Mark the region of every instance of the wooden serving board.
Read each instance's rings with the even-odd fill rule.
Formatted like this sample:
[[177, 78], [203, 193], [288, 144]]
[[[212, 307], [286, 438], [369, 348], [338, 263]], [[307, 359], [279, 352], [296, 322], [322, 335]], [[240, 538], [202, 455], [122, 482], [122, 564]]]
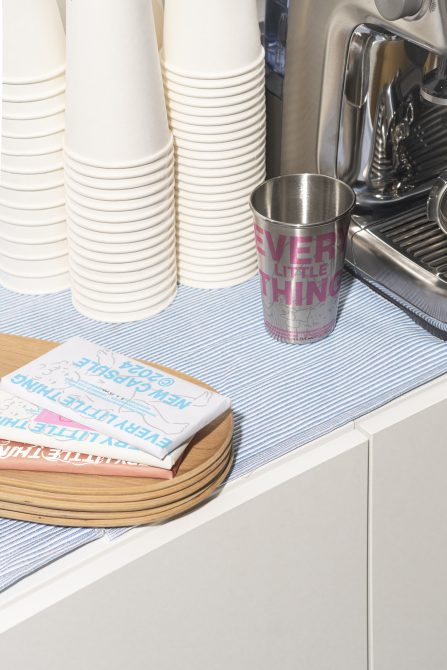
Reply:
[[[0, 516], [37, 522], [71, 526], [127, 526], [163, 520], [184, 512], [204, 500], [224, 481], [231, 467], [233, 458], [231, 442], [233, 430], [233, 414], [229, 411], [201, 431], [194, 437], [174, 479], [166, 480], [132, 477], [121, 477], [5, 470], [0, 472]], [[56, 343], [10, 335], [0, 334], [0, 376], [5, 375], [55, 347]], [[209, 389], [209, 386], [187, 375], [150, 362], [153, 366]]]
[[207, 486], [215, 479], [231, 458], [232, 450], [230, 442], [225, 452], [213, 468], [209, 469], [202, 477], [200, 481], [190, 486], [186, 486], [181, 490], [145, 500], [128, 501], [117, 498], [112, 502], [108, 502], [92, 499], [85, 500], [82, 496], [70, 496], [64, 497], [61, 493], [57, 498], [44, 494], [31, 491], [21, 490], [17, 487], [10, 490], [0, 484], [0, 505], [15, 504], [34, 506], [55, 510], [100, 512], [109, 513], [141, 511], [159, 507], [178, 500], [196, 492], [199, 488]]
[[29, 513], [25, 510], [16, 511], [4, 509], [0, 502], [0, 517], [21, 520], [30, 522], [63, 526], [90, 527], [117, 527], [136, 526], [165, 521], [185, 513], [207, 500], [226, 479], [232, 467], [233, 457], [219, 478], [214, 481], [209, 487], [195, 495], [156, 511], [148, 511], [138, 516], [131, 515], [124, 517], [110, 519], [101, 517], [90, 519], [84, 514], [77, 519], [67, 515], [62, 518], [38, 513]]

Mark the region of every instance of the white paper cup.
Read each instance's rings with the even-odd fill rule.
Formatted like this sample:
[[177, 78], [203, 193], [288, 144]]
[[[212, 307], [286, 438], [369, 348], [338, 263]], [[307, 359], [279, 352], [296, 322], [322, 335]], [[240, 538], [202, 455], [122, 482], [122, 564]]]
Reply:
[[202, 251], [196, 250], [193, 254], [193, 251], [184, 247], [179, 248], [177, 256], [179, 267], [201, 270], [205, 272], [212, 271], [229, 271], [238, 270], [243, 266], [252, 264], [256, 259], [256, 249], [254, 243], [244, 250], [236, 250], [232, 252], [225, 249], [219, 249]]
[[257, 59], [260, 49], [260, 38], [256, 0], [216, 0], [190, 0], [186, 3], [182, 0], [165, 0], [163, 47], [165, 60], [173, 68], [179, 68], [180, 71], [193, 72], [198, 76], [212, 76], [240, 70], [246, 66], [251, 65]]
[[[262, 157], [265, 161], [265, 137], [251, 148], [244, 147], [234, 152], [227, 152], [231, 155], [226, 157], [227, 151], [224, 158], [224, 152], [213, 154], [210, 152], [199, 154], [199, 157], [191, 157], [192, 152], [188, 152], [189, 155], [184, 155], [180, 149], [177, 153], [176, 162], [177, 168], [187, 172], [188, 174], [200, 176], [227, 175], [234, 170], [243, 171], [246, 163], [251, 164], [256, 160]], [[236, 154], [231, 157], [232, 153]], [[221, 160], [218, 157], [220, 154]]]
[[171, 230], [168, 230], [156, 237], [151, 238], [143, 244], [141, 243], [125, 245], [89, 242], [77, 236], [69, 226], [69, 238], [71, 248], [80, 256], [89, 260], [114, 263], [129, 262], [136, 262], [154, 257], [163, 252], [166, 247], [172, 248], [172, 238], [175, 233], [174, 225]]
[[63, 151], [59, 151], [51, 153], [34, 156], [13, 156], [5, 154], [1, 154], [1, 168], [6, 172], [21, 174], [31, 174], [31, 175], [63, 169]]
[[29, 84], [46, 80], [59, 76], [64, 71], [65, 57], [65, 36], [58, 6], [56, 0], [3, 0], [3, 81], [8, 84]]
[[160, 192], [169, 190], [174, 180], [174, 170], [172, 166], [170, 170], [166, 171], [166, 176], [162, 177], [158, 180], [139, 188], [119, 189], [104, 189], [82, 185], [71, 177], [71, 171], [67, 171], [66, 176], [66, 183], [69, 189], [76, 196], [90, 200], [108, 203], [118, 202], [122, 203], [151, 199]]
[[39, 138], [59, 132], [63, 132], [65, 125], [65, 116], [63, 110], [61, 112], [48, 116], [30, 119], [2, 119], [2, 130], [3, 136], [13, 139], [28, 139]]
[[163, 38], [163, 33], [164, 11], [163, 0], [152, 0], [152, 7], [156, 32], [158, 49], [160, 50], [162, 48]]
[[205, 226], [195, 226], [187, 227], [187, 224], [179, 223], [176, 228], [177, 232], [178, 241], [190, 245], [200, 245], [201, 241], [204, 245], [209, 243], [215, 245], [221, 244], [225, 247], [227, 245], [233, 245], [235, 241], [240, 240], [241, 245], [250, 242], [253, 236], [253, 223], [248, 221], [242, 222], [228, 226], [222, 225], [214, 225], [210, 224], [208, 228]]
[[123, 179], [115, 179], [95, 178], [87, 176], [73, 170], [69, 163], [65, 163], [65, 172], [70, 181], [90, 191], [93, 189], [99, 194], [96, 197], [100, 198], [108, 193], [108, 199], [113, 199], [116, 195], [120, 195], [119, 199], [125, 199], [121, 196], [127, 193], [130, 195], [135, 191], [160, 182], [173, 173], [175, 161], [171, 160], [157, 171], [142, 177]]
[[191, 158], [197, 160], [218, 160], [220, 155], [223, 163], [227, 159], [232, 159], [240, 156], [244, 153], [260, 150], [265, 144], [266, 135], [265, 125], [254, 131], [254, 132], [236, 140], [230, 141], [226, 139], [216, 142], [210, 140], [205, 142], [190, 141], [176, 136], [176, 154], [182, 158]]
[[74, 296], [80, 300], [87, 306], [93, 309], [96, 308], [104, 310], [111, 309], [113, 303], [118, 312], [134, 311], [146, 308], [159, 301], [160, 297], [167, 293], [171, 292], [173, 286], [176, 282], [176, 274], [172, 270], [163, 276], [155, 278], [152, 286], [147, 289], [125, 293], [120, 292], [108, 293], [90, 289], [78, 283], [74, 276], [72, 276], [72, 288]]
[[2, 135], [1, 144], [2, 155], [25, 157], [28, 156], [43, 156], [52, 153], [62, 151], [63, 145], [63, 129], [49, 135], [45, 135], [41, 137], [27, 138], [8, 138]]
[[265, 107], [262, 103], [256, 112], [248, 116], [243, 120], [233, 123], [232, 122], [220, 124], [207, 123], [201, 126], [199, 122], [193, 125], [171, 120], [171, 125], [175, 138], [182, 137], [191, 141], [196, 141], [197, 136], [199, 142], [208, 141], [205, 137], [212, 136], [210, 141], [231, 141], [240, 137], [244, 137], [252, 132], [254, 128], [259, 128], [265, 121]]
[[199, 245], [200, 240], [209, 242], [215, 244], [221, 244], [225, 246], [227, 242], [232, 245], [235, 241], [240, 240], [242, 244], [251, 240], [253, 236], [253, 223], [246, 221], [241, 223], [227, 226], [223, 225], [219, 225], [215, 226], [211, 225], [207, 228], [206, 226], [197, 226], [187, 227], [186, 224], [178, 224], [177, 229], [177, 235], [179, 244], [185, 242], [188, 244], [195, 244]]
[[228, 149], [233, 148], [231, 144], [246, 138], [253, 138], [256, 132], [265, 131], [265, 110], [263, 109], [257, 116], [252, 118], [250, 122], [244, 122], [240, 124], [236, 124], [234, 129], [227, 130], [233, 126], [210, 126], [196, 127], [197, 132], [193, 129], [189, 130], [184, 126], [181, 128], [177, 126], [173, 128], [176, 146], [182, 146], [183, 140], [190, 144], [199, 144], [198, 150], [208, 151], [213, 149], [209, 149], [206, 145], [209, 143], [215, 145], [215, 149], [221, 149], [225, 150], [225, 146], [221, 146], [228, 144]]
[[238, 231], [232, 232], [225, 231], [224, 227], [222, 231], [219, 228], [210, 230], [204, 229], [186, 230], [180, 224], [177, 228], [177, 246], [201, 251], [220, 249], [236, 249], [238, 248], [246, 250], [250, 245], [254, 244], [254, 236], [252, 226], [247, 225]]
[[2, 251], [0, 253], [0, 267], [6, 272], [26, 276], [47, 276], [66, 272], [68, 268], [68, 257], [67, 253], [51, 257], [45, 258], [33, 259], [8, 255]]
[[71, 240], [69, 241], [70, 255], [70, 260], [88, 270], [94, 271], [107, 274], [114, 273], [128, 273], [142, 271], [151, 266], [161, 264], [168, 260], [175, 257], [175, 234], [173, 234], [170, 240], [163, 243], [153, 249], [149, 250], [150, 256], [139, 260], [120, 261], [112, 262], [109, 254], [102, 255], [104, 260], [93, 260], [87, 257], [83, 250], [79, 247], [75, 247]]
[[152, 317], [164, 310], [172, 303], [175, 298], [177, 290], [177, 286], [174, 282], [171, 292], [168, 296], [163, 296], [158, 302], [151, 305], [151, 307], [139, 311], [122, 313], [114, 310], [108, 312], [97, 309], [92, 309], [79, 301], [80, 300], [72, 295], [72, 301], [75, 308], [83, 315], [93, 320], [108, 323], [125, 323], [142, 320]]
[[224, 87], [197, 87], [172, 81], [166, 73], [164, 79], [165, 96], [169, 103], [172, 101], [176, 101], [182, 104], [194, 106], [198, 105], [202, 107], [213, 107], [224, 104], [232, 105], [246, 100], [257, 94], [260, 88], [265, 86], [265, 68], [262, 66], [251, 80], [243, 84], [235, 85]]
[[178, 274], [179, 283], [188, 286], [196, 288], [211, 289], [227, 288], [247, 281], [257, 274], [258, 270], [257, 265], [237, 273], [206, 275], [197, 275], [191, 274], [186, 271], [179, 271]]
[[264, 163], [252, 170], [247, 171], [245, 174], [235, 175], [232, 177], [209, 179], [190, 181], [191, 178], [183, 178], [183, 174], [179, 171], [177, 179], [178, 189], [186, 193], [202, 195], [216, 194], [238, 191], [249, 187], [253, 184], [261, 184], [265, 179], [265, 166]]
[[59, 206], [64, 202], [64, 186], [59, 186], [54, 188], [38, 190], [29, 190], [7, 189], [0, 185], [0, 206], [13, 209], [17, 208], [30, 210], [44, 208], [46, 209]]
[[225, 265], [231, 264], [232, 259], [234, 263], [253, 260], [253, 254], [254, 242], [250, 241], [243, 246], [239, 245], [237, 241], [233, 241], [233, 247], [225, 248], [218, 245], [213, 247], [211, 243], [208, 247], [195, 248], [187, 247], [183, 242], [178, 244], [177, 259], [183, 262], [187, 262], [198, 269], [203, 268], [207, 270], [211, 265], [215, 268]]
[[211, 119], [215, 117], [228, 116], [233, 117], [237, 115], [250, 110], [259, 103], [260, 100], [265, 98], [265, 83], [262, 79], [260, 84], [246, 95], [236, 98], [233, 96], [229, 98], [217, 98], [213, 105], [209, 105], [209, 100], [202, 100], [172, 93], [168, 93], [167, 102], [169, 115], [175, 118], [175, 115], [180, 115], [188, 117], [204, 119]]
[[12, 223], [4, 220], [0, 220], [0, 237], [11, 242], [20, 243], [24, 240], [30, 243], [35, 242], [45, 244], [66, 237], [66, 224], [65, 220], [58, 222], [45, 224], [32, 222], [27, 225], [22, 223]]
[[154, 303], [155, 299], [159, 300], [160, 296], [165, 292], [172, 289], [172, 287], [176, 282], [176, 275], [171, 275], [168, 279], [156, 286], [146, 290], [126, 293], [105, 293], [86, 289], [77, 283], [72, 276], [72, 289], [75, 299], [79, 298], [84, 303], [91, 308], [94, 308], [94, 302], [104, 310], [116, 308], [117, 312], [121, 312], [122, 307], [126, 304], [131, 304], [135, 308], [135, 303], [142, 301], [146, 301], [145, 308]]
[[0, 221], [0, 252], [13, 257], [18, 257], [33, 260], [38, 260], [42, 258], [51, 258], [68, 253], [68, 244], [65, 236], [50, 242], [45, 241], [41, 242], [24, 237], [21, 241], [12, 241], [2, 236], [2, 224]]
[[[176, 191], [178, 205], [185, 204], [190, 207], [198, 209], [218, 209], [222, 207], [226, 208], [239, 206], [243, 207], [254, 187], [249, 183], [244, 185], [241, 189], [234, 189], [229, 191], [214, 193], [197, 193], [187, 191], [179, 187]], [[263, 181], [253, 180], [254, 186]]]
[[238, 86], [242, 86], [253, 81], [259, 74], [262, 70], [265, 74], [265, 57], [263, 49], [261, 47], [255, 60], [241, 70], [230, 72], [229, 71], [223, 76], [216, 74], [208, 77], [196, 76], [194, 72], [176, 71], [168, 64], [164, 56], [164, 51], [161, 52], [161, 59], [162, 73], [164, 78], [176, 84], [200, 90], [207, 89], [226, 89]]
[[226, 110], [220, 110], [220, 115], [202, 115], [169, 109], [169, 115], [171, 128], [188, 129], [192, 127], [192, 129], [210, 127], [218, 128], [221, 126], [232, 127], [236, 124], [241, 124], [256, 117], [259, 113], [265, 109], [265, 101], [263, 96], [260, 96], [250, 107], [239, 112], [228, 114], [223, 113]]
[[32, 103], [42, 101], [46, 101], [65, 93], [66, 82], [65, 81], [65, 71], [58, 76], [41, 82], [30, 84], [9, 84], [3, 83], [2, 92], [2, 96], [3, 102], [14, 103]]
[[65, 220], [65, 201], [59, 201], [53, 206], [47, 207], [19, 207], [15, 208], [7, 205], [3, 205], [0, 201], [0, 220], [19, 225], [44, 225], [58, 223]]
[[75, 154], [87, 157], [100, 165], [118, 167], [138, 162], [147, 163], [149, 157], [163, 150], [171, 139], [167, 121], [155, 28], [151, 4], [144, 0], [77, 0], [67, 4], [67, 75], [66, 112], [67, 123], [66, 146]]
[[152, 207], [135, 210], [128, 212], [101, 212], [84, 208], [69, 200], [67, 200], [66, 206], [71, 218], [74, 217], [87, 226], [91, 226], [91, 229], [101, 231], [106, 227], [98, 224], [117, 224], [121, 230], [135, 231], [147, 227], [148, 223], [158, 221], [162, 218], [168, 216], [174, 203], [174, 193], [172, 196], [158, 203]]
[[50, 171], [38, 173], [38, 172], [32, 174], [22, 173], [2, 171], [0, 174], [0, 184], [6, 189], [23, 189], [27, 190], [46, 189], [54, 188], [64, 184], [64, 173], [63, 169], [58, 169]]
[[175, 221], [175, 208], [173, 202], [168, 209], [162, 211], [156, 216], [132, 222], [115, 222], [111, 223], [97, 222], [83, 218], [75, 214], [67, 207], [67, 214], [72, 228], [80, 236], [93, 241], [102, 241], [119, 243], [121, 240], [126, 243], [136, 241], [147, 238], [148, 234], [157, 234], [172, 226]]
[[70, 287], [70, 277], [67, 271], [55, 275], [43, 276], [23, 275], [7, 272], [0, 266], [0, 284], [5, 288], [14, 292], [25, 294], [36, 295], [49, 294], [64, 291]]
[[[73, 301], [82, 308], [88, 309], [92, 313], [96, 312], [113, 314], [114, 319], [121, 321], [122, 318], [127, 319], [128, 315], [132, 315], [132, 321], [135, 317], [134, 314], [145, 313], [151, 309], [150, 315], [154, 314], [153, 310], [163, 301], [163, 302], [176, 291], [176, 281], [171, 281], [166, 290], [157, 294], [136, 300], [132, 300], [128, 302], [106, 302], [92, 299], [73, 289]], [[109, 319], [106, 315], [104, 318]]]
[[112, 274], [99, 271], [93, 271], [78, 264], [75, 259], [70, 259], [70, 272], [74, 280], [79, 284], [87, 288], [105, 293], [121, 293], [126, 294], [151, 289], [159, 278], [163, 279], [167, 276], [175, 278], [176, 274], [176, 258], [169, 258], [162, 262], [149, 265], [142, 270], [134, 272], [123, 272]]
[[71, 279], [72, 285], [72, 289], [75, 299], [78, 295], [81, 300], [84, 298], [85, 304], [91, 306], [89, 301], [94, 301], [101, 304], [102, 310], [107, 309], [112, 309], [112, 305], [115, 304], [118, 311], [123, 304], [128, 304], [136, 301], [147, 300], [153, 301], [154, 297], [160, 296], [165, 288], [171, 288], [176, 281], [176, 276], [171, 273], [167, 281], [156, 281], [155, 285], [147, 289], [125, 293], [109, 293], [88, 289], [84, 287], [76, 281], [72, 275]]
[[[192, 219], [205, 221], [204, 225], [212, 225], [213, 220], [217, 222], [224, 219], [228, 221], [232, 220], [237, 221], [247, 220], [250, 211], [246, 205], [246, 200], [245, 198], [235, 206], [232, 200], [226, 203], [204, 203], [211, 209], [201, 209], [188, 207], [183, 204], [177, 204], [177, 219], [180, 225], [186, 215]], [[197, 203], [188, 203], [194, 205]], [[216, 208], [212, 208], [216, 204]], [[231, 205], [228, 207], [225, 205]]]
[[[143, 238], [133, 240], [127, 236], [127, 241], [125, 236], [115, 233], [101, 236], [97, 234], [97, 239], [91, 239], [84, 237], [84, 231], [70, 220], [69, 222], [70, 238], [80, 247], [95, 252], [107, 253], [113, 256], [143, 251], [157, 245], [164, 240], [169, 239], [170, 235], [175, 229], [175, 221], [173, 219], [164, 223], [163, 227], [158, 227], [158, 229], [147, 229]], [[86, 234], [91, 234], [89, 230]]]
[[3, 118], [8, 118], [12, 117], [17, 119], [26, 118], [45, 117], [49, 115], [56, 114], [60, 110], [65, 108], [65, 93], [63, 92], [53, 97], [40, 100], [27, 102], [19, 101], [14, 102], [3, 99], [3, 111], [2, 109]]
[[260, 172], [265, 166], [265, 158], [264, 151], [251, 160], [247, 156], [247, 160], [230, 168], [205, 168], [197, 169], [177, 163], [177, 181], [194, 184], [211, 185], [215, 183], [223, 184], [228, 183], [234, 183], [257, 171]]
[[65, 162], [71, 169], [80, 174], [94, 179], [121, 180], [138, 178], [150, 175], [156, 174], [161, 170], [169, 166], [174, 161], [173, 144], [172, 134], [169, 143], [164, 150], [147, 162], [136, 166], [120, 167], [103, 167], [85, 162], [86, 160], [80, 161], [78, 157], [74, 156], [69, 149], [65, 146]]
[[168, 183], [160, 186], [160, 190], [156, 191], [150, 196], [141, 198], [123, 200], [100, 200], [80, 195], [76, 192], [67, 184], [66, 191], [67, 200], [86, 209], [102, 212], [129, 212], [143, 209], [147, 209], [161, 202], [166, 202], [172, 195], [174, 187], [174, 178], [172, 177]]

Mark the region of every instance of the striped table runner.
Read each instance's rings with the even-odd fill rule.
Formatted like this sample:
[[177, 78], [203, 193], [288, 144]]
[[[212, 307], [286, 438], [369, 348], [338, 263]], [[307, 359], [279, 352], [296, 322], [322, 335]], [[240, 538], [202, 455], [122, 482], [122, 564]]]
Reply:
[[[236, 478], [388, 402], [394, 398], [438, 376], [447, 372], [447, 345], [425, 331], [403, 312], [350, 275], [346, 275], [342, 284], [340, 317], [336, 330], [329, 338], [309, 346], [296, 346], [273, 341], [264, 330], [257, 277], [237, 287], [215, 291], [204, 291], [181, 286], [176, 300], [167, 311], [149, 320], [133, 324], [111, 325], [93, 322], [79, 315], [72, 306], [68, 292], [49, 296], [18, 296], [0, 288], [0, 331], [62, 341], [76, 334], [131, 356], [146, 358], [196, 376], [232, 398], [236, 422], [234, 443], [237, 456], [231, 478]], [[19, 522], [5, 522], [0, 528], [0, 589], [59, 556], [98, 536], [96, 532], [79, 529], [53, 529], [51, 545], [59, 554], [47, 553], [43, 534], [50, 532], [47, 527]], [[9, 581], [2, 578], [14, 562], [18, 567]], [[20, 559], [23, 545], [27, 547], [27, 567]], [[116, 536], [120, 531], [108, 531], [109, 538]]]

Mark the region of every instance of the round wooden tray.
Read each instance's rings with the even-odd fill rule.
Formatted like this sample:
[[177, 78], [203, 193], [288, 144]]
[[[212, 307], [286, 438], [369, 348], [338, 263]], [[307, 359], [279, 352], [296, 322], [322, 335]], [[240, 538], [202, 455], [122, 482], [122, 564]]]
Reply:
[[[233, 429], [233, 418], [230, 410], [210, 424], [194, 437], [175, 477], [170, 480], [130, 477], [120, 477], [22, 471], [0, 471], [0, 515], [4, 517], [65, 526], [93, 526], [110, 527], [136, 525], [167, 519], [184, 512], [203, 501], [224, 481], [230, 470], [233, 458], [231, 441]], [[0, 376], [7, 374], [54, 347], [56, 343], [8, 335], [0, 335]], [[150, 363], [157, 367], [207, 388], [212, 388], [191, 377], [165, 367]]]

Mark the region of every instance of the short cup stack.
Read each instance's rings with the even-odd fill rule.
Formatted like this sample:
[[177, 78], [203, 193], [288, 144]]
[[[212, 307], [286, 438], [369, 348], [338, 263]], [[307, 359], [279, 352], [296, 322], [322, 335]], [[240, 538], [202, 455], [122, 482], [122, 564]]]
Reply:
[[63, 145], [65, 99], [65, 35], [56, 0], [3, 0], [3, 101], [0, 206], [0, 284], [13, 291], [32, 294], [49, 293], [69, 288], [68, 260], [64, 200]]
[[172, 136], [168, 126], [152, 8], [146, 0], [77, 0], [67, 4], [67, 129], [65, 141], [66, 194], [73, 304], [82, 314], [100, 321], [123, 322], [146, 318], [159, 312], [171, 303], [176, 293], [174, 165]]
[[165, 0], [163, 51], [161, 55], [168, 112], [176, 149], [177, 227], [177, 250], [179, 281], [193, 287], [216, 288], [235, 285], [256, 274], [257, 266], [251, 215], [248, 202], [251, 191], [265, 179], [265, 123], [264, 56], [260, 41], [256, 0]]

